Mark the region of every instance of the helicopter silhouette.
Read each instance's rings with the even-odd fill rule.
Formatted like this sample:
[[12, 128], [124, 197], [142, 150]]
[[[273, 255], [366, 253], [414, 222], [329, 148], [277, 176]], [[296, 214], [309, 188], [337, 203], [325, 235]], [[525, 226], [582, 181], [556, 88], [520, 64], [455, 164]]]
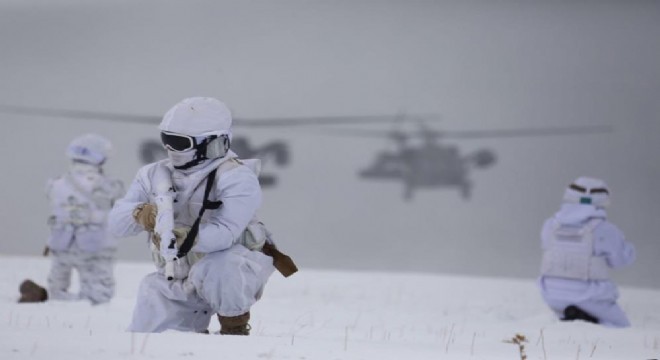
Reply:
[[[161, 122], [162, 116], [128, 114], [124, 113], [91, 111], [71, 109], [61, 109], [26, 106], [6, 105], [0, 104], [0, 113], [28, 116], [37, 116], [55, 118], [62, 118], [105, 121], [153, 125]], [[324, 116], [250, 119], [233, 117], [233, 127], [256, 128], [301, 127], [350, 124], [370, 124], [390, 122], [401, 115], [360, 115], [358, 116]], [[262, 160], [262, 166], [273, 163], [276, 168], [282, 168], [289, 164], [291, 160], [288, 144], [282, 140], [273, 140], [259, 147], [252, 145], [246, 136], [234, 135], [231, 144], [232, 150], [242, 158], [257, 158]], [[167, 154], [159, 139], [143, 139], [138, 146], [138, 155], [142, 163], [146, 164], [166, 158]], [[277, 184], [278, 176], [266, 168], [259, 176], [260, 184], [264, 187], [271, 187]], [[433, 118], [434, 114], [426, 114], [426, 118]]]
[[[482, 149], [462, 155], [457, 145], [446, 145], [440, 140], [449, 139], [472, 139], [575, 135], [611, 132], [613, 128], [603, 125], [545, 128], [535, 128], [450, 131], [438, 131], [427, 126], [424, 121], [419, 120], [419, 131], [404, 131], [399, 128], [390, 130], [350, 129], [334, 129], [325, 131], [344, 136], [375, 137], [388, 139], [395, 143], [396, 150], [383, 150], [377, 153], [371, 165], [358, 171], [359, 177], [368, 180], [390, 180], [401, 181], [404, 186], [403, 199], [411, 200], [416, 190], [426, 188], [437, 188], [444, 187], [457, 188], [465, 201], [472, 197], [473, 183], [469, 176], [471, 169], [483, 169], [493, 166], [497, 160], [496, 153], [489, 149]], [[415, 145], [410, 140], [418, 140]]]

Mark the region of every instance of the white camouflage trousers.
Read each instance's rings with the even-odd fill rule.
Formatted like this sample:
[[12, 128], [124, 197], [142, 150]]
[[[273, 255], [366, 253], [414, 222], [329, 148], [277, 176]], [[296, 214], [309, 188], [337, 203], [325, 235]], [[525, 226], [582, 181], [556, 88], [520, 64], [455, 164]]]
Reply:
[[[88, 300], [93, 304], [99, 304], [107, 302], [114, 296], [115, 282], [113, 271], [116, 249], [104, 249], [98, 252], [91, 253], [82, 251], [75, 244], [67, 251], [52, 251], [51, 269], [48, 278], [48, 289], [49, 299], [60, 300]], [[73, 268], [78, 272], [80, 282], [79, 293], [75, 294], [68, 291], [71, 284], [71, 277]]]
[[557, 314], [558, 318], [563, 318], [563, 313], [565, 308], [571, 305], [577, 306], [589, 314], [599, 319], [600, 324], [611, 327], [629, 327], [630, 323], [625, 313], [617, 303], [619, 295], [618, 290], [612, 281], [596, 281], [594, 280], [586, 281], [549, 277], [540, 277], [538, 281], [543, 299], [553, 311]]
[[155, 272], [146, 276], [140, 286], [131, 324], [128, 330], [135, 332], [160, 332], [168, 330], [189, 331], [198, 332], [207, 330], [212, 316], [217, 313], [223, 316], [237, 316], [249, 311], [252, 305], [260, 299], [266, 282], [274, 270], [272, 258], [257, 251], [251, 251], [241, 245], [235, 245], [229, 249], [207, 254], [192, 266], [186, 279], [168, 281], [162, 273]]

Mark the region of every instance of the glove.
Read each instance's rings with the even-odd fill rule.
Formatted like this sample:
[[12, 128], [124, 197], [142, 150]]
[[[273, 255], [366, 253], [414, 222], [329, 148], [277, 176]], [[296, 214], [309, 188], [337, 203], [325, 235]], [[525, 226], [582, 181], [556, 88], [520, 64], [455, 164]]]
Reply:
[[147, 231], [152, 232], [154, 231], [156, 221], [157, 209], [156, 205], [149, 203], [144, 203], [137, 206], [134, 210], [132, 215], [135, 221], [139, 224], [143, 226]]
[[[173, 232], [176, 238], [176, 245], [178, 249], [183, 243], [186, 238], [189, 231], [190, 231], [190, 227], [182, 227], [178, 228], [174, 228]], [[153, 243], [156, 247], [156, 248], [160, 250], [160, 245], [161, 241], [160, 236], [156, 233], [155, 232], [151, 238]], [[195, 241], [196, 243], [196, 238]]]
[[251, 250], [255, 250], [259, 251], [265, 243], [268, 236], [268, 231], [265, 227], [263, 223], [259, 222], [250, 222], [247, 227], [241, 239], [241, 244], [247, 248]]

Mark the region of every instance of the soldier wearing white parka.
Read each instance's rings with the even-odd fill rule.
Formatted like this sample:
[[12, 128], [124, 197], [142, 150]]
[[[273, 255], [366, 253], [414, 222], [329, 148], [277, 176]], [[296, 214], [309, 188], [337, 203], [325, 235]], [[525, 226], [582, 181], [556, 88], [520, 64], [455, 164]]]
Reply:
[[[270, 234], [255, 217], [262, 200], [261, 190], [257, 177], [259, 161], [241, 161], [230, 149], [232, 117], [225, 104], [213, 98], [196, 97], [183, 100], [168, 111], [159, 126], [162, 141], [168, 153], [167, 159], [144, 166], [138, 172], [125, 197], [117, 202], [110, 215], [110, 228], [117, 236], [130, 236], [145, 231], [150, 233], [152, 257], [158, 271], [145, 277], [141, 283], [129, 330], [137, 332], [161, 332], [169, 329], [183, 331], [206, 332], [212, 315], [217, 313], [221, 324], [221, 334], [248, 335], [250, 328], [248, 324], [250, 307], [261, 297], [264, 286], [274, 269], [273, 258], [264, 254], [272, 242]], [[171, 204], [178, 255], [173, 257], [166, 239], [161, 240], [158, 234], [159, 216], [164, 215], [155, 204], [163, 188], [168, 188], [168, 194], [173, 200]], [[180, 253], [185, 244], [193, 245], [187, 253]], [[167, 274], [168, 264], [172, 264], [171, 274]]]
[[[20, 302], [36, 302], [48, 299], [61, 300], [73, 300], [84, 299], [96, 304], [108, 302], [113, 296], [115, 284], [113, 269], [117, 245], [117, 239], [107, 232], [107, 217], [115, 200], [123, 195], [123, 184], [118, 180], [104, 174], [102, 167], [110, 154], [112, 146], [109, 140], [97, 134], [85, 134], [74, 139], [67, 148], [66, 155], [71, 161], [70, 170], [61, 176], [48, 181], [46, 192], [50, 203], [51, 215], [48, 221], [50, 232], [47, 242], [47, 253], [52, 254], [52, 263], [46, 290], [30, 280], [25, 281], [20, 285], [21, 297]], [[72, 272], [74, 268], [78, 272], [80, 282], [79, 293], [69, 293]]]
[[635, 248], [615, 225], [607, 220], [606, 208], [610, 202], [610, 191], [604, 181], [587, 177], [579, 177], [564, 192], [563, 203], [559, 211], [545, 221], [541, 233], [543, 256], [541, 268], [541, 275], [538, 281], [543, 299], [561, 320], [583, 320], [613, 327], [626, 327], [631, 324], [617, 302], [619, 294], [617, 287], [610, 278], [609, 270], [631, 264], [635, 259]]

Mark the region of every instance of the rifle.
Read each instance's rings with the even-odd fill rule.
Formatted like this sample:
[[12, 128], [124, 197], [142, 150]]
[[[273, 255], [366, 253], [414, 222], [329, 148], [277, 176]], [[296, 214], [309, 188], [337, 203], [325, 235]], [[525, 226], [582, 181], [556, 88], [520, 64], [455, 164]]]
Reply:
[[288, 277], [298, 271], [297, 267], [291, 258], [277, 249], [274, 244], [267, 242], [263, 245], [262, 251], [264, 254], [273, 258], [273, 265], [284, 277]]
[[158, 166], [154, 175], [156, 181], [154, 197], [157, 208], [157, 213], [154, 231], [161, 238], [160, 253], [165, 261], [165, 274], [168, 280], [174, 280], [174, 262], [180, 258], [177, 256], [178, 250], [176, 247], [176, 237], [173, 232], [174, 228], [173, 199], [173, 187], [171, 181], [169, 170], [164, 166]]

